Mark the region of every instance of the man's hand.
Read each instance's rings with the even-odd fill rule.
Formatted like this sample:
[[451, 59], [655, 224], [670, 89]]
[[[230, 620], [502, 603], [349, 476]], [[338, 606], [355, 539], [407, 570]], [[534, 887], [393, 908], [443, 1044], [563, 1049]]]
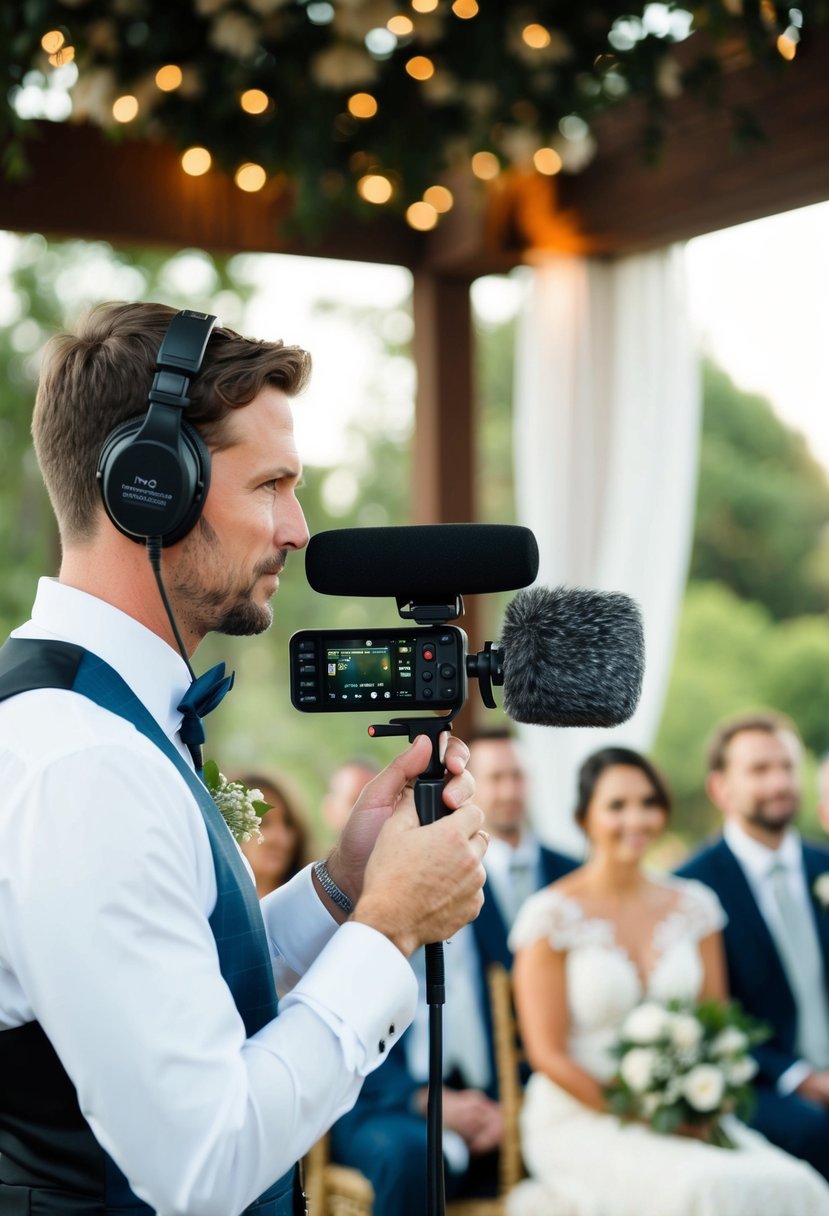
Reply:
[[343, 890], [358, 900], [352, 919], [372, 926], [390, 938], [407, 957], [421, 944], [446, 940], [477, 915], [483, 902], [482, 887], [486, 875], [481, 862], [490, 838], [482, 829], [483, 813], [469, 800], [475, 784], [465, 769], [469, 749], [458, 739], [449, 739], [443, 763], [451, 775], [443, 790], [443, 800], [454, 812], [422, 828], [416, 813], [411, 783], [429, 765], [431, 741], [421, 736], [398, 758], [366, 786], [328, 863], [329, 873]]
[[829, 1070], [812, 1071], [797, 1088], [795, 1092], [802, 1097], [824, 1106], [829, 1106]]
[[[381, 829], [399, 806], [415, 807], [412, 786], [416, 777], [426, 769], [431, 760], [431, 741], [425, 736], [418, 736], [408, 748], [365, 786], [328, 861], [328, 870], [335, 882], [356, 903], [362, 891], [365, 867]], [[474, 781], [466, 769], [469, 753], [463, 741], [447, 734], [444, 763], [450, 777], [443, 790], [443, 799], [446, 806], [455, 810], [473, 797]]]
[[478, 1090], [454, 1090], [445, 1087], [443, 1091], [443, 1121], [446, 1128], [456, 1131], [463, 1139], [473, 1155], [490, 1152], [500, 1147], [503, 1139], [504, 1127], [500, 1105]]

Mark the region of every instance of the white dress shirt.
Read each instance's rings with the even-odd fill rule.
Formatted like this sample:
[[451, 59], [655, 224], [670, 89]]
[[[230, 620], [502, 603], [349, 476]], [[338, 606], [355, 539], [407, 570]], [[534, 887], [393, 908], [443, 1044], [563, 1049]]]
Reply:
[[[36, 1019], [43, 1027], [77, 1089], [80, 1107], [99, 1142], [125, 1173], [135, 1193], [165, 1216], [227, 1216], [240, 1211], [281, 1175], [356, 1100], [362, 1077], [378, 1065], [413, 1017], [417, 987], [410, 965], [387, 938], [364, 925], [348, 923], [338, 928], [313, 889], [310, 867], [266, 899], [263, 910], [281, 999], [279, 1016], [249, 1040], [222, 975], [208, 920], [216, 901], [215, 875], [205, 824], [186, 783], [161, 752], [129, 723], [70, 690], [36, 690], [0, 703], [0, 1032]], [[41, 580], [31, 621], [14, 635], [65, 640], [94, 651], [121, 675], [172, 739], [182, 718], [176, 708], [190, 680], [181, 656], [138, 622], [100, 600], [51, 580]]]
[[[811, 917], [808, 891], [803, 867], [800, 837], [792, 828], [787, 830], [778, 849], [772, 850], [750, 836], [731, 820], [724, 826], [724, 839], [740, 864], [762, 916], [775, 940], [782, 929], [779, 908], [773, 892], [770, 874], [775, 862], [779, 861], [786, 866], [786, 877], [791, 895]], [[792, 1094], [813, 1070], [807, 1061], [799, 1060], [788, 1068], [777, 1080], [778, 1093]]]

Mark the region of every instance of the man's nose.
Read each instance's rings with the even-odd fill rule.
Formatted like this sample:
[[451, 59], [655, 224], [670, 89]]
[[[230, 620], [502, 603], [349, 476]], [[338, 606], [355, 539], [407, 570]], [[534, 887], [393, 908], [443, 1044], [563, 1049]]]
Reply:
[[277, 530], [279, 547], [294, 550], [300, 550], [306, 546], [310, 537], [309, 531], [302, 507], [297, 498], [293, 499]]

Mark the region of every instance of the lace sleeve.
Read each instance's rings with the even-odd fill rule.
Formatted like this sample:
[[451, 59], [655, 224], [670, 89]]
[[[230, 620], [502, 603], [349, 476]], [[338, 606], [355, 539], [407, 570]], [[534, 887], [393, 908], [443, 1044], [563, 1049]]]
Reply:
[[727, 917], [717, 896], [713, 890], [699, 881], [685, 879], [683, 883], [683, 891], [682, 906], [688, 928], [693, 936], [698, 940], [723, 929], [727, 922]]
[[562, 895], [553, 887], [548, 887], [527, 899], [518, 914], [509, 937], [509, 947], [513, 953], [544, 937], [555, 950], [567, 950], [575, 944], [583, 917], [582, 911], [576, 903]]

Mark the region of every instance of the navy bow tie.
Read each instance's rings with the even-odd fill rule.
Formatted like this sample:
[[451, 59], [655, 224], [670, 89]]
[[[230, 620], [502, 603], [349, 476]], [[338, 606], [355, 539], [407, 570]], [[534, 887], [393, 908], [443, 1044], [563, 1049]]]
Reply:
[[225, 676], [225, 665], [223, 661], [207, 671], [192, 682], [177, 708], [183, 715], [180, 731], [182, 740], [190, 749], [197, 748], [205, 741], [205, 733], [201, 718], [216, 708], [233, 685], [235, 672]]

